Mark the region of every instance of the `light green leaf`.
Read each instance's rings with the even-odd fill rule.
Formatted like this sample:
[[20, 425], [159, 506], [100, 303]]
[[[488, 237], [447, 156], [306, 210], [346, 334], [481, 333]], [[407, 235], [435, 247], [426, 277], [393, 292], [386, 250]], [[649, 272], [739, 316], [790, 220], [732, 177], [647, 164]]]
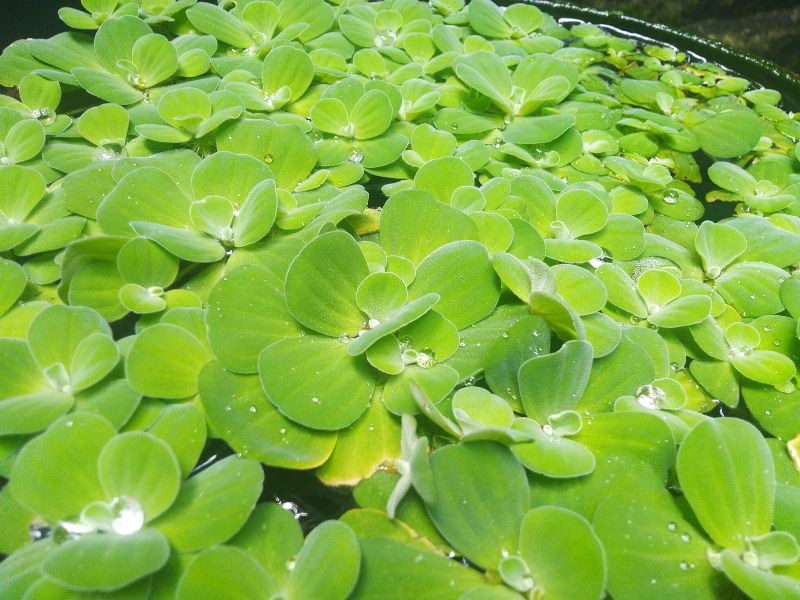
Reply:
[[207, 549], [195, 556], [186, 567], [177, 587], [176, 600], [212, 600], [223, 597], [233, 600], [247, 600], [264, 595], [273, 594], [277, 589], [276, 583], [269, 573], [251, 554], [239, 548], [230, 546], [216, 546]]
[[[300, 329], [288, 310], [283, 294], [283, 282], [268, 270], [256, 265], [246, 265], [230, 272], [215, 287], [209, 299], [209, 309], [206, 315], [209, 339], [215, 354], [226, 367], [237, 373], [253, 373], [257, 371], [258, 355], [264, 348], [279, 340], [294, 337], [300, 333]], [[244, 298], [249, 299], [246, 305], [241, 304]]]
[[[677, 471], [682, 489], [700, 523], [713, 540], [722, 546], [741, 553], [747, 549], [747, 539], [769, 532], [772, 521], [774, 498], [774, 468], [768, 447], [756, 428], [744, 421], [728, 417], [702, 421], [691, 430], [684, 439], [677, 456]], [[715, 457], [713, 463], [707, 460], [708, 455]]]
[[763, 129], [760, 119], [752, 110], [729, 110], [715, 115], [692, 129], [698, 140], [702, 149], [715, 158], [736, 158], [749, 152], [756, 144], [760, 138]]
[[181, 472], [177, 459], [168, 444], [146, 433], [140, 432], [128, 432], [115, 437], [105, 445], [98, 459], [98, 474], [101, 486], [109, 498], [118, 498], [127, 497], [135, 500], [142, 508], [146, 522], [151, 521], [169, 508], [177, 496], [181, 480]]
[[167, 561], [170, 551], [166, 538], [159, 532], [153, 529], [146, 528], [132, 535], [122, 535], [113, 533], [89, 534], [78, 539], [66, 541], [53, 552], [49, 554], [42, 564], [42, 570], [47, 576], [76, 591], [112, 591], [123, 587], [161, 568]]
[[[604, 595], [606, 582], [605, 554], [603, 548], [592, 527], [582, 516], [560, 507], [544, 506], [535, 508], [527, 512], [520, 527], [520, 555], [530, 569], [536, 587], [545, 590], [545, 597], [555, 599], [596, 600]], [[564, 578], [564, 572], [570, 572], [574, 577]]]
[[289, 577], [287, 588], [289, 600], [299, 600], [323, 596], [332, 600], [343, 600], [348, 597], [356, 584], [359, 575], [361, 550], [358, 540], [348, 526], [338, 521], [328, 521], [316, 527], [308, 536], [297, 558], [296, 564]]
[[[262, 489], [263, 473], [261, 466], [255, 461], [231, 456], [216, 463], [185, 481], [171, 509], [151, 524], [165, 535], [174, 549], [182, 553], [200, 550], [226, 541], [239, 531], [253, 509]], [[214, 515], [213, 519], [206, 518], [208, 514]]]
[[555, 353], [534, 357], [522, 364], [519, 371], [519, 386], [522, 403], [528, 416], [541, 422], [545, 422], [549, 416], [575, 407], [583, 395], [592, 367], [592, 348], [588, 342], [571, 340], [567, 342]]
[[334, 337], [355, 335], [363, 326], [365, 318], [355, 302], [357, 287], [369, 273], [366, 261], [355, 240], [345, 232], [338, 231], [324, 234], [307, 245], [293, 261], [286, 276], [286, 301], [290, 311], [300, 323], [318, 332]]
[[503, 557], [503, 552], [514, 553], [517, 549], [520, 517], [529, 507], [529, 495], [525, 471], [508, 449], [493, 442], [476, 442], [467, 444], [443, 446], [430, 456], [430, 466], [433, 474], [436, 502], [427, 506], [428, 512], [436, 527], [453, 546], [472, 562], [484, 568], [495, 568]]
[[211, 360], [211, 356], [204, 344], [184, 328], [171, 324], [158, 324], [143, 331], [135, 339], [126, 359], [126, 373], [132, 386], [144, 395], [157, 398], [178, 399], [190, 397], [197, 393], [197, 378], [204, 365]]
[[[420, 298], [429, 293], [438, 293], [441, 298], [436, 305], [436, 310], [455, 325], [459, 329], [470, 326], [490, 314], [496, 306], [500, 293], [500, 284], [485, 247], [477, 242], [465, 240], [446, 244], [433, 252], [418, 265], [416, 278], [409, 289], [409, 299]], [[463, 298], [469, 298], [469, 302], [465, 304]]]
[[311, 335], [276, 342], [263, 350], [259, 358], [259, 370], [263, 386], [268, 398], [285, 416], [298, 423], [314, 429], [329, 430], [341, 429], [355, 422], [366, 409], [375, 385], [375, 376], [363, 357], [353, 357], [348, 354], [347, 345], [338, 340]]
[[[416, 265], [435, 250], [451, 242], [462, 240], [478, 240], [478, 231], [473, 222], [460, 211], [449, 207], [433, 198], [430, 194], [417, 191], [405, 191], [392, 196], [386, 203], [382, 212], [380, 236], [382, 246], [387, 254], [405, 257]], [[415, 225], [420, 222], [428, 224], [421, 230]]]
[[101, 417], [86, 413], [77, 413], [63, 417], [51, 425], [47, 431], [26, 444], [17, 457], [12, 472], [11, 492], [18, 502], [32, 512], [53, 521], [74, 517], [80, 514], [85, 505], [93, 501], [106, 499], [97, 475], [97, 461], [103, 447], [116, 433], [111, 425]]
[[258, 377], [254, 375], [238, 375], [224, 369], [220, 363], [216, 361], [208, 364], [200, 374], [199, 389], [208, 422], [233, 449], [268, 465], [293, 469], [317, 467], [326, 461], [333, 450], [336, 440], [336, 434], [309, 430], [287, 419], [267, 400]]

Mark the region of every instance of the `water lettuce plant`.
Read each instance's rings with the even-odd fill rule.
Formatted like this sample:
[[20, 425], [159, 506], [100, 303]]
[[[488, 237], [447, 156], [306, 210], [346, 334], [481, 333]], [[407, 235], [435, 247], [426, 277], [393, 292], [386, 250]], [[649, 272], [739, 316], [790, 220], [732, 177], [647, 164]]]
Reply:
[[670, 46], [642, 42], [599, 24], [557, 20], [533, 5], [474, 0], [85, 0], [58, 13], [71, 32], [13, 43], [0, 60], [0, 275], [0, 599], [450, 600], [637, 600], [644, 597], [800, 599], [800, 118], [783, 104], [780, 94]]

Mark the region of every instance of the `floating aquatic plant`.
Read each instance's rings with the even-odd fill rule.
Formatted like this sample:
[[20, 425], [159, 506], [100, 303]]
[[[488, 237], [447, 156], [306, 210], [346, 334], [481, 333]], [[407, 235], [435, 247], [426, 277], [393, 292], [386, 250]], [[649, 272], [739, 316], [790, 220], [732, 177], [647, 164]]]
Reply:
[[489, 0], [219, 0], [81, 0], [83, 10], [64, 8], [58, 14], [74, 32], [11, 44], [0, 61], [0, 200], [0, 553], [0, 598], [355, 599], [485, 599], [800, 598], [800, 401], [797, 367], [800, 357], [800, 124], [777, 93], [671, 47], [632, 41], [596, 24], [558, 21], [529, 3], [499, 7]]

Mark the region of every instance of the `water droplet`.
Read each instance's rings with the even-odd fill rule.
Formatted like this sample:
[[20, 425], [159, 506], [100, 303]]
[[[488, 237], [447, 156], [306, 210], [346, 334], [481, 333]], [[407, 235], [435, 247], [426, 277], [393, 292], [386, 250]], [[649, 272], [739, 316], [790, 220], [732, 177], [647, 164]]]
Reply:
[[35, 109], [32, 113], [33, 117], [41, 122], [45, 125], [51, 124], [55, 119], [55, 117], [51, 111], [47, 108], [43, 107], [40, 107]]
[[380, 320], [372, 318], [368, 321], [367, 325], [369, 329], [373, 329], [379, 325], [380, 325]]
[[542, 430], [546, 435], [551, 436], [554, 434], [554, 430], [552, 426], [548, 424], [546, 424], [542, 426]]
[[454, 131], [458, 130], [459, 126], [458, 123], [454, 122], [452, 124], [451, 122], [450, 128]]
[[636, 393], [637, 398], [636, 399], [641, 406], [650, 409], [657, 409], [660, 407], [660, 403], [666, 396], [665, 392], [659, 388], [648, 384], [639, 388]]
[[425, 350], [417, 353], [416, 363], [419, 367], [424, 368], [430, 368], [436, 364], [435, 354], [430, 350]]
[[72, 420], [68, 420], [65, 424], [66, 427], [69, 428], [73, 427], [73, 423], [74, 424]]
[[676, 190], [667, 190], [663, 196], [663, 201], [668, 204], [675, 204], [678, 202], [679, 194]]
[[350, 161], [357, 164], [361, 163], [364, 157], [363, 153], [357, 150], [353, 150], [349, 157]]
[[508, 340], [509, 336], [508, 332], [503, 332], [501, 337]]
[[346, 334], [342, 334], [338, 339], [339, 342], [345, 344], [350, 342], [350, 339], [348, 335]]
[[144, 513], [142, 507], [136, 499], [126, 496], [122, 496], [113, 499], [109, 505], [112, 519], [111, 524], [113, 531], [121, 535], [130, 535], [140, 530], [144, 524]]
[[681, 561], [679, 564], [679, 568], [682, 570], [688, 570], [689, 566], [689, 563], [685, 561]]
[[227, 412], [231, 412], [232, 411], [232, 407], [229, 405], [225, 407], [225, 411]]
[[473, 386], [475, 383], [475, 378], [474, 376], [470, 376], [465, 379], [464, 384], [465, 387]]
[[312, 403], [319, 404], [321, 401], [319, 397], [317, 396], [313, 396], [311, 399]]
[[669, 522], [667, 525], [667, 529], [672, 532], [676, 531], [677, 527], [677, 523], [675, 522]]
[[466, 341], [462, 340], [460, 340], [458, 345], [462, 348], [466, 347], [467, 345]]
[[690, 534], [686, 533], [680, 536], [681, 541], [687, 543], [689, 542], [691, 538]]
[[267, 164], [268, 164], [272, 163], [274, 159], [273, 155], [268, 153], [268, 154], [265, 155], [264, 160]]
[[257, 409], [255, 405], [250, 405], [248, 408], [249, 412], [252, 413], [256, 413], [257, 411]]
[[765, 415], [767, 416], [771, 416], [772, 412], [770, 409], [766, 409], [765, 411]]

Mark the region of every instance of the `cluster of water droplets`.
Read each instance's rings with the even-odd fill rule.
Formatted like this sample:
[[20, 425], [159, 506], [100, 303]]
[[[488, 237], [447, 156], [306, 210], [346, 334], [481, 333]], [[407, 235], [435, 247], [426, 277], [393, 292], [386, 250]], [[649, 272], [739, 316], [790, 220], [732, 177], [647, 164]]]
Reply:
[[636, 400], [642, 407], [654, 410], [658, 410], [661, 406], [666, 396], [665, 392], [659, 387], [648, 384], [640, 387], [636, 392]]

